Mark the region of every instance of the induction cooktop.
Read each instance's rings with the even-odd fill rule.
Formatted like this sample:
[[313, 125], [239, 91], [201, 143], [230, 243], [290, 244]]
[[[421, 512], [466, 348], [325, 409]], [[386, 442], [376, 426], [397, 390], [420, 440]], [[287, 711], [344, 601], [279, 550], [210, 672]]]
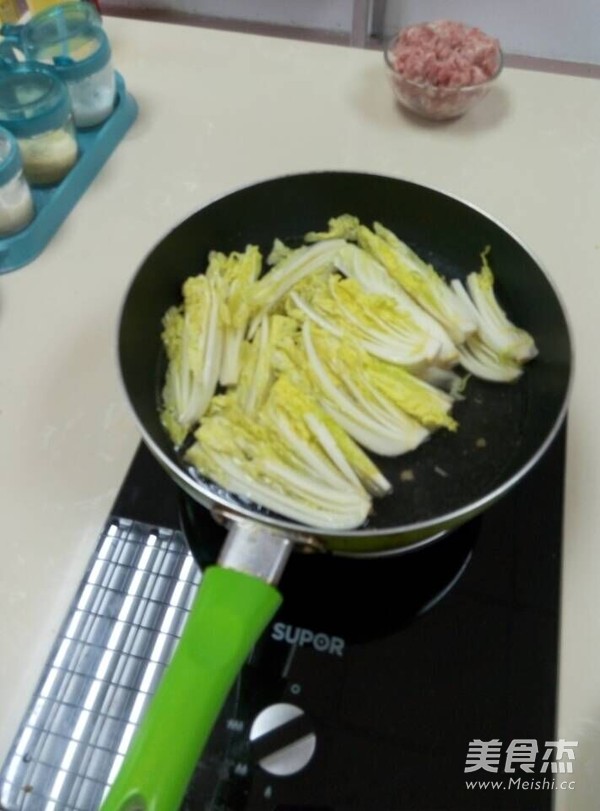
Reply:
[[[475, 520], [416, 551], [363, 559], [294, 552], [280, 584], [284, 603], [238, 676], [192, 779], [181, 811], [510, 811], [551, 809], [554, 794], [570, 776], [568, 742], [555, 741], [565, 436], [563, 428], [541, 460], [514, 489]], [[183, 496], [142, 444], [136, 454], [0, 776], [0, 802], [7, 811], [56, 810], [94, 811], [115, 775], [137, 725], [176, 644], [204, 568], [216, 559], [225, 532], [202, 507]]]

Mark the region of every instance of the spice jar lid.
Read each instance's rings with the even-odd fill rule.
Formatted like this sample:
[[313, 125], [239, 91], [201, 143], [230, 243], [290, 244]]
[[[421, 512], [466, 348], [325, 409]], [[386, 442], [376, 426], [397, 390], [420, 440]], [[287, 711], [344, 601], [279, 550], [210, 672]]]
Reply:
[[22, 162], [17, 142], [15, 138], [11, 132], [0, 126], [0, 186], [4, 185], [14, 178], [22, 168]]
[[[86, 0], [68, 0], [68, 2], [53, 5], [40, 12], [35, 13], [27, 22], [16, 24], [4, 24], [0, 26], [3, 46], [13, 46], [24, 53], [26, 59], [35, 59], [35, 50], [42, 44], [59, 43], [66, 38], [76, 36], [80, 33], [97, 28], [102, 28], [102, 20], [94, 5]], [[6, 51], [9, 57], [14, 58], [12, 51]]]
[[34, 16], [23, 28], [20, 39], [20, 46], [26, 59], [51, 65], [57, 59], [67, 58], [77, 63], [84, 62], [98, 52], [97, 60], [103, 59], [101, 67], [110, 59], [110, 49], [107, 36], [102, 27], [100, 18], [94, 6], [87, 2], [70, 2], [65, 4], [52, 7]]
[[94, 4], [84, 0], [68, 0], [67, 2], [55, 4], [41, 11], [34, 14], [25, 26], [28, 32], [37, 31], [45, 38], [53, 31], [67, 31], [71, 33], [78, 29], [89, 26], [102, 27], [102, 19]]
[[66, 85], [51, 69], [40, 65], [25, 62], [5, 67], [0, 72], [0, 124], [8, 129], [17, 137], [26, 138], [59, 128], [64, 125], [71, 115], [70, 101]]
[[111, 50], [108, 38], [103, 30], [97, 29], [86, 38], [81, 37], [79, 51], [53, 57], [53, 66], [57, 73], [66, 81], [78, 81], [94, 74], [103, 69], [111, 61]]

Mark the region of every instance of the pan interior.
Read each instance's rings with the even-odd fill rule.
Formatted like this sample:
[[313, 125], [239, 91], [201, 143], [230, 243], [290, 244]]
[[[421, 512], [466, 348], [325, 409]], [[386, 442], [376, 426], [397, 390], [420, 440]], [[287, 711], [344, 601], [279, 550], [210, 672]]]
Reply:
[[564, 415], [570, 372], [571, 349], [568, 329], [562, 307], [546, 275], [521, 243], [486, 215], [464, 203], [440, 192], [397, 179], [355, 173], [321, 172], [273, 179], [236, 191], [198, 211], [170, 232], [149, 254], [135, 276], [124, 303], [119, 332], [119, 357], [124, 385], [148, 446], [175, 478], [204, 503], [217, 502], [267, 522], [299, 529], [305, 529], [222, 490], [206, 480], [193, 477], [175, 451], [159, 420], [157, 407], [162, 381], [161, 318], [168, 307], [180, 300], [181, 283], [190, 275], [204, 271], [209, 250], [241, 250], [248, 244], [258, 244], [266, 256], [275, 237], [295, 243], [309, 230], [322, 230], [331, 216], [352, 213], [368, 225], [377, 220], [393, 231], [448, 278], [462, 278], [480, 267], [480, 252], [489, 244], [498, 297], [513, 321], [533, 334], [540, 352], [516, 384], [498, 385], [470, 378], [464, 401], [457, 403], [453, 411], [460, 425], [456, 435], [440, 430], [416, 451], [396, 458], [372, 457], [395, 487], [392, 494], [376, 501], [367, 525], [350, 534], [395, 533], [419, 526], [435, 527], [490, 503], [522, 475], [552, 438]]

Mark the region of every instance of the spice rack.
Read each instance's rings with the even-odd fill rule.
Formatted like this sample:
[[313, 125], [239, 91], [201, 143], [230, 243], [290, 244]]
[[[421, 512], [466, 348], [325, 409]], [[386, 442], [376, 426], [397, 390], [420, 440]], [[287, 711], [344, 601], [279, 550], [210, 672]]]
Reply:
[[81, 130], [77, 132], [79, 155], [77, 162], [61, 182], [49, 187], [32, 189], [36, 214], [30, 225], [17, 234], [0, 239], [0, 274], [10, 272], [26, 265], [40, 255], [122, 139], [136, 118], [138, 110], [137, 102], [127, 90], [122, 76], [117, 71], [116, 76], [117, 91], [114, 111], [106, 121], [90, 130]]

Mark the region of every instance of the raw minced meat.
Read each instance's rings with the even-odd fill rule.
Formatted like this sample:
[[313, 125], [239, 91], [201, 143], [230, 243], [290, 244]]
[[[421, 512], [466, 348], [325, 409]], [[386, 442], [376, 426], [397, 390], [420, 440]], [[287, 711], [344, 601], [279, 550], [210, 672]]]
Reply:
[[499, 66], [500, 48], [498, 40], [486, 34], [478, 28], [447, 20], [441, 20], [407, 27], [401, 31], [390, 54], [390, 61], [395, 70], [408, 80], [440, 87], [462, 87], [480, 84], [495, 76]]

